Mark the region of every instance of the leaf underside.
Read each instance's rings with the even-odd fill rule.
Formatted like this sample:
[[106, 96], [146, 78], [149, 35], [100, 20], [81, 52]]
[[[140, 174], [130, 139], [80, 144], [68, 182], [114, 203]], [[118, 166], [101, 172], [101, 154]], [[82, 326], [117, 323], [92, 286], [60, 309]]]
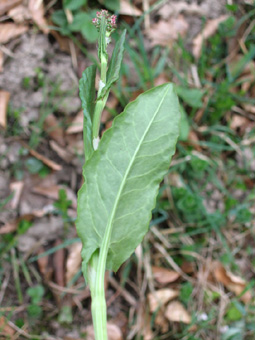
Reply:
[[82, 77], [79, 82], [79, 92], [82, 104], [83, 114], [83, 131], [84, 147], [86, 161], [90, 158], [93, 152], [92, 139], [92, 124], [95, 102], [95, 88], [96, 66], [94, 65], [90, 66], [83, 72]]
[[112, 228], [108, 251], [107, 264], [107, 269], [117, 271], [120, 265], [131, 255], [146, 233], [151, 217], [151, 211], [155, 206], [159, 185], [169, 167], [171, 158], [174, 153], [179, 131], [179, 125], [180, 117], [178, 100], [171, 84], [165, 84], [144, 93], [126, 107], [123, 113], [116, 117], [111, 128], [104, 133], [98, 149], [85, 164], [84, 171], [84, 183], [78, 194], [78, 203], [77, 232], [83, 243], [82, 255], [85, 266], [95, 251], [101, 247], [106, 230]]

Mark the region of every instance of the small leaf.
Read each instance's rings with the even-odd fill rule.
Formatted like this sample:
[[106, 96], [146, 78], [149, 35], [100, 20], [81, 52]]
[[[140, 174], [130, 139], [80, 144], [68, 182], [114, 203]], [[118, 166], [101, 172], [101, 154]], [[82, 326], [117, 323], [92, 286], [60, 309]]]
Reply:
[[72, 308], [70, 306], [66, 305], [61, 308], [58, 318], [58, 322], [62, 324], [71, 324], [73, 321]]
[[45, 291], [43, 286], [39, 284], [33, 287], [29, 287], [27, 290], [27, 295], [31, 297], [32, 303], [33, 304], [37, 304], [41, 302], [43, 296]]
[[104, 4], [105, 7], [112, 11], [119, 11], [120, 7], [120, 0], [102, 0], [104, 1], [99, 1], [103, 4]]
[[107, 81], [106, 85], [102, 90], [99, 99], [105, 96], [105, 95], [110, 89], [113, 83], [118, 80], [124, 51], [124, 46], [126, 34], [126, 30], [124, 30], [121, 35], [118, 41], [116, 42], [114, 50], [112, 54], [112, 55], [107, 73]]
[[165, 316], [169, 321], [174, 322], [181, 322], [187, 324], [191, 323], [191, 317], [190, 315], [183, 305], [178, 301], [174, 301], [169, 303], [165, 311]]
[[85, 155], [87, 161], [93, 153], [92, 136], [92, 118], [94, 110], [95, 100], [95, 86], [96, 66], [92, 65], [87, 68], [83, 73], [79, 83], [80, 97], [81, 98], [84, 117], [83, 122], [83, 135]]
[[191, 89], [179, 86], [177, 86], [176, 89], [177, 94], [182, 98], [185, 103], [194, 108], [201, 108], [203, 105], [202, 100], [204, 93], [204, 91], [199, 89]]
[[85, 39], [86, 39], [90, 42], [92, 42], [96, 41], [98, 37], [98, 33], [95, 27], [92, 23], [92, 19], [94, 16], [94, 10], [92, 16], [91, 13], [79, 12], [73, 16], [73, 22], [68, 26], [71, 31], [74, 32], [81, 32]]
[[42, 161], [39, 160], [35, 158], [32, 157], [28, 158], [25, 162], [25, 164], [28, 170], [31, 174], [35, 174], [39, 172], [43, 167], [43, 165]]
[[232, 303], [228, 309], [226, 313], [226, 316], [225, 317], [227, 321], [237, 321], [241, 319], [242, 319], [243, 315], [240, 311], [235, 304]]
[[81, 6], [86, 5], [87, 1], [88, 0], [64, 0], [63, 3], [64, 7], [67, 9], [72, 10], [76, 10], [80, 8]]
[[170, 288], [164, 288], [166, 289], [161, 289], [154, 292], [148, 294], [148, 300], [150, 308], [150, 312], [154, 312], [158, 309], [164, 305], [168, 302], [176, 298], [179, 294], [179, 292]]
[[62, 10], [57, 10], [55, 11], [54, 11], [51, 17], [52, 21], [57, 25], [61, 27], [69, 25], [68, 24], [67, 19], [64, 11]]
[[83, 249], [82, 253], [84, 269], [95, 251], [101, 248], [104, 239], [107, 238], [108, 255], [107, 260], [107, 269], [117, 271], [120, 265], [130, 256], [141, 241], [148, 229], [152, 210], [155, 206], [159, 185], [168, 169], [171, 158], [174, 153], [179, 130], [180, 116], [178, 100], [173, 88], [172, 84], [165, 84], [147, 91], [127, 106], [122, 114], [115, 118], [112, 127], [105, 132], [99, 144], [98, 150], [92, 154], [91, 159], [84, 165], [84, 175], [85, 181], [78, 194], [78, 214], [76, 227], [83, 244]]
[[83, 26], [81, 30], [82, 36], [90, 42], [95, 42], [98, 38], [98, 33], [95, 26], [92, 23], [91, 19], [88, 21], [84, 22]]
[[244, 333], [245, 333], [244, 329], [245, 327], [244, 322], [245, 321], [241, 320], [230, 326], [222, 335], [222, 340], [244, 340]]
[[71, 24], [69, 24], [69, 27], [72, 32], [78, 32], [82, 29], [83, 25], [83, 23], [89, 20], [90, 20], [90, 18], [88, 14], [84, 12], [78, 12], [73, 16], [73, 20]]

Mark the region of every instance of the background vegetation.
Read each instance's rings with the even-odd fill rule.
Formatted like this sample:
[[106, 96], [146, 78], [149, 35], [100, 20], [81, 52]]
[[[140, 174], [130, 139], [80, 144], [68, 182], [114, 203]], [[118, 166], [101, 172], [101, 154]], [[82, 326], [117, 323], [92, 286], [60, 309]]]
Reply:
[[83, 280], [80, 268], [80, 244], [74, 225], [76, 214], [76, 194], [82, 182], [83, 153], [81, 104], [78, 98], [78, 81], [84, 68], [95, 62], [97, 33], [91, 21], [98, 9], [105, 8], [119, 15], [119, 28], [114, 37], [127, 27], [126, 51], [120, 79], [115, 85], [103, 115], [101, 132], [110, 127], [113, 117], [120, 113], [125, 105], [146, 89], [170, 81], [175, 83], [180, 100], [182, 115], [180, 138], [172, 165], [161, 186], [149, 231], [142, 244], [116, 274], [109, 273], [106, 283], [110, 340], [120, 339], [251, 340], [255, 337], [254, 270], [255, 228], [255, 61], [255, 5], [252, 0], [238, 1], [148, 1], [102, 1], [71, 0], [57, 1], [34, 1], [0, 0], [0, 185], [0, 281], [0, 338], [5, 339], [93, 339], [90, 310], [90, 293]]

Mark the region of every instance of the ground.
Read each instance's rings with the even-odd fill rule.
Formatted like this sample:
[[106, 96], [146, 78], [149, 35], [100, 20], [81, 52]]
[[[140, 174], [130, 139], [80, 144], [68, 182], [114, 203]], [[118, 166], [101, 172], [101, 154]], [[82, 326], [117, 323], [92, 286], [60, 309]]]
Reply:
[[[123, 264], [117, 273], [107, 273], [105, 281], [109, 325], [109, 339], [187, 339], [254, 340], [254, 292], [255, 138], [254, 23], [255, 9], [253, 1], [138, 1], [130, 2], [120, 0], [119, 27], [109, 50], [113, 49], [114, 42], [124, 27], [128, 29], [124, 59], [120, 78], [113, 88], [102, 117], [101, 133], [110, 128], [113, 118], [122, 111], [126, 104], [145, 90], [169, 81], [175, 83], [182, 113], [180, 136], [171, 166], [161, 185], [148, 233], [129, 260]], [[81, 272], [81, 244], [75, 229], [77, 193], [82, 184], [83, 149], [81, 104], [78, 91], [79, 80], [84, 69], [97, 59], [97, 45], [91, 19], [100, 6], [113, 7], [104, 1], [63, 1], [44, 1], [36, 7], [33, 1], [0, 1], [0, 134], [0, 253], [1, 257], [0, 274], [0, 338], [5, 339], [94, 339], [90, 309], [90, 293]]]

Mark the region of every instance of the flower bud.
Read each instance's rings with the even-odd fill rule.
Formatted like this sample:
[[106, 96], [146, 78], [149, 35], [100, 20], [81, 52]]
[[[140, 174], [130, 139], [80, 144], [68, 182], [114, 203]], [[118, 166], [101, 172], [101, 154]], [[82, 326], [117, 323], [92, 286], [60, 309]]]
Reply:
[[100, 31], [101, 21], [102, 17], [105, 17], [106, 21], [106, 32], [108, 37], [109, 37], [111, 33], [115, 30], [117, 26], [116, 22], [117, 16], [115, 15], [110, 15], [107, 10], [101, 10], [96, 13], [96, 18], [92, 19], [92, 23], [94, 24], [98, 31]]

